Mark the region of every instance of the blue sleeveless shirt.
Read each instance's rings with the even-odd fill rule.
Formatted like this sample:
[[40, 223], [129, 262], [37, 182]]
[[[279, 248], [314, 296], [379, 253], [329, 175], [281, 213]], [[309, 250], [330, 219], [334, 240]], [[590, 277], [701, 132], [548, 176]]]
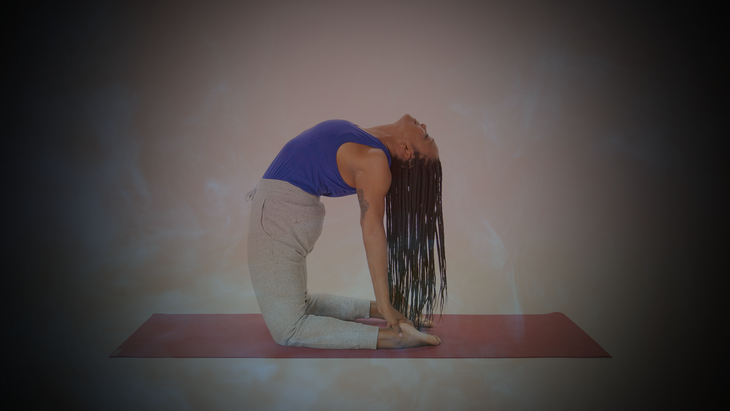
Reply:
[[355, 194], [356, 190], [345, 182], [342, 178], [337, 165], [336, 155], [339, 148], [344, 143], [351, 142], [381, 149], [385, 152], [390, 167], [391, 161], [391, 156], [386, 146], [378, 139], [348, 121], [342, 120], [327, 120], [303, 132], [291, 140], [283, 147], [265, 173], [263, 178], [280, 180], [288, 182], [310, 194], [317, 196], [337, 197]]

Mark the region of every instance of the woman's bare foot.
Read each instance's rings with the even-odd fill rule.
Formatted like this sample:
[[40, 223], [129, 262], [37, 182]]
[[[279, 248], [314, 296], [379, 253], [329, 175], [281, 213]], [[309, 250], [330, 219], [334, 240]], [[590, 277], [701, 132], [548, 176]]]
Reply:
[[419, 331], [409, 324], [403, 322], [399, 324], [402, 331], [403, 337], [399, 337], [392, 328], [383, 328], [379, 329], [377, 347], [379, 349], [388, 349], [411, 348], [429, 345], [435, 346], [440, 345], [441, 340], [438, 336], [426, 334]]

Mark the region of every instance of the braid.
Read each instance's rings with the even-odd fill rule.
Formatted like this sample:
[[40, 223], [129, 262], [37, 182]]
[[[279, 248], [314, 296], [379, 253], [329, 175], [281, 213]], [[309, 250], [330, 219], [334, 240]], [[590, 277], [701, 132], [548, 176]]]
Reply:
[[[414, 158], [406, 162], [393, 156], [391, 163], [392, 180], [390, 189], [386, 197], [386, 236], [388, 244], [388, 279], [391, 303], [395, 309], [401, 312], [420, 329], [421, 325], [420, 315], [424, 313], [427, 320], [432, 320], [434, 309], [438, 308], [441, 313], [446, 300], [447, 293], [444, 234], [442, 211], [442, 173], [440, 160], [427, 160], [416, 151]], [[440, 282], [438, 294], [436, 290], [436, 260], [434, 260], [434, 246], [439, 267]]]

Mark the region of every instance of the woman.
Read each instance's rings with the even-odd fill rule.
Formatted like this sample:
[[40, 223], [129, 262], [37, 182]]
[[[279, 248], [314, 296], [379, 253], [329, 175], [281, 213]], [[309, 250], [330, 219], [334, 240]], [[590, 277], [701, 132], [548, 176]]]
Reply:
[[[274, 160], [255, 189], [248, 196], [253, 199], [248, 240], [248, 258], [252, 282], [263, 317], [275, 341], [281, 345], [336, 349], [404, 348], [440, 344], [440, 337], [420, 332], [416, 327], [429, 324], [434, 305], [443, 308], [446, 286], [441, 205], [441, 169], [437, 145], [424, 125], [409, 115], [403, 115], [396, 123], [363, 129], [345, 120], [329, 120], [308, 129], [287, 143]], [[325, 211], [319, 196], [339, 197], [357, 193], [363, 239], [376, 301], [321, 294], [308, 294], [307, 289], [306, 257], [321, 233]], [[350, 321], [369, 317], [385, 319], [389, 327], [383, 329]], [[441, 281], [437, 299], [433, 245], [437, 248]], [[382, 218], [388, 213], [387, 234]]]

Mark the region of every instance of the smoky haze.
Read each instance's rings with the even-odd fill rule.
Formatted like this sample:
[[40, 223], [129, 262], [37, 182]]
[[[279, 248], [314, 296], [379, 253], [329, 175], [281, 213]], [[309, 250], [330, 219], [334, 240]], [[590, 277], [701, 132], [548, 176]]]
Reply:
[[[33, 404], [95, 409], [610, 409], [690, 401], [704, 382], [689, 372], [704, 322], [696, 319], [712, 311], [721, 185], [719, 175], [719, 122], [725, 115], [718, 101], [717, 37], [711, 11], [634, 5], [537, 2], [245, 2], [131, 6], [110, 1], [83, 6], [56, 5], [13, 10], [9, 18], [22, 22], [11, 32], [7, 116], [8, 229], [5, 248], [11, 262], [4, 289], [12, 377], [11, 389]], [[110, 359], [109, 355], [153, 313], [259, 313], [247, 268], [248, 193], [286, 141], [323, 120], [341, 118], [366, 127], [394, 122], [406, 112], [427, 125], [441, 152], [449, 297], [444, 314], [535, 314], [562, 311], [611, 354], [611, 359], [400, 360]], [[327, 210], [323, 234], [308, 260], [309, 290], [374, 299], [362, 243], [356, 198], [322, 198]]]

